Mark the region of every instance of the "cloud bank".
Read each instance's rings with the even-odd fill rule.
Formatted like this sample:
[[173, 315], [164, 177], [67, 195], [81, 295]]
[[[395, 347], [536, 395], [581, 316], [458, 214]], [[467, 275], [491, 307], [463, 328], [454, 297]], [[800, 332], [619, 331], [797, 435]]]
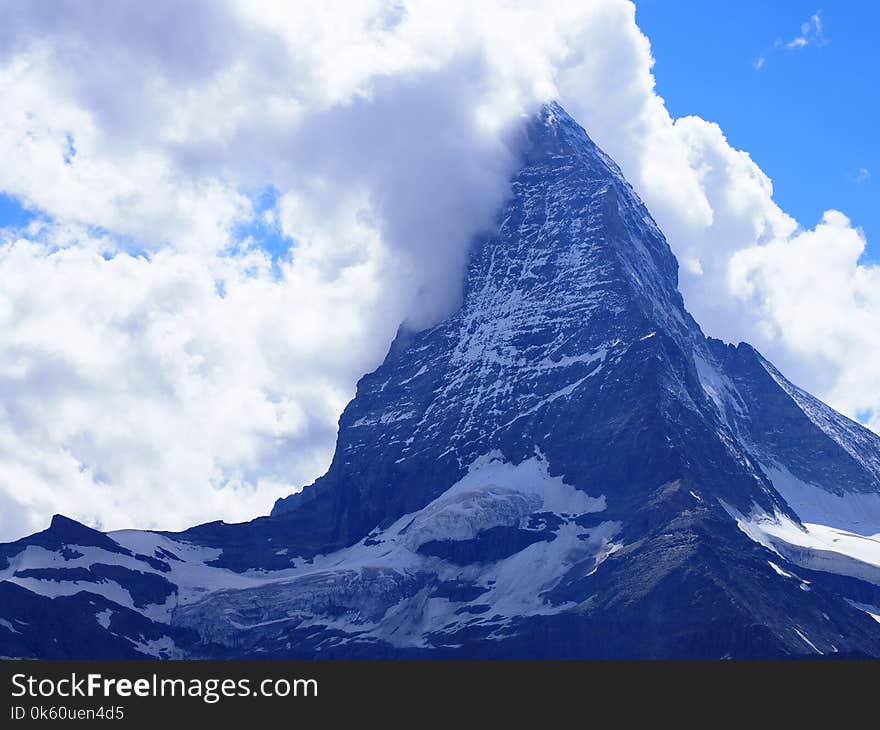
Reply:
[[0, 231], [0, 537], [8, 539], [39, 528], [58, 510], [97, 526], [179, 528], [207, 519], [248, 519], [320, 474], [330, 460], [337, 419], [360, 375], [378, 364], [401, 321], [424, 327], [456, 307], [469, 239], [492, 220], [516, 163], [518, 124], [543, 101], [557, 97], [616, 160], [649, 206], [679, 257], [685, 301], [710, 335], [753, 342], [791, 377], [847, 413], [880, 428], [880, 327], [880, 272], [859, 262], [865, 239], [842, 213], [830, 211], [812, 228], [804, 228], [773, 203], [771, 182], [745, 152], [730, 148], [720, 127], [695, 116], [672, 120], [655, 89], [649, 42], [637, 28], [633, 5], [622, 0], [542, 3], [329, 2], [295, 7], [283, 2], [190, 2], [5, 3], [0, 39], [0, 190], [32, 212], [29, 224]]

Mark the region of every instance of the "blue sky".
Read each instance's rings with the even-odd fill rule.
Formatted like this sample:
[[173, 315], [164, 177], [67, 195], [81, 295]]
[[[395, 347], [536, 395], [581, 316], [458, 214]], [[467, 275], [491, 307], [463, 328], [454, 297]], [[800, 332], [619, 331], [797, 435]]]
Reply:
[[33, 217], [31, 213], [23, 208], [15, 197], [0, 192], [0, 227], [20, 227], [26, 225]]
[[[733, 147], [746, 150], [774, 182], [774, 199], [804, 226], [813, 227], [827, 207], [841, 210], [868, 234], [868, 259], [880, 261], [880, 206], [877, 199], [880, 182], [880, 145], [877, 140], [878, 112], [880, 108], [880, 48], [875, 31], [880, 21], [880, 3], [864, 0], [849, 0], [819, 5], [818, 1], [786, 0], [775, 2], [744, 0], [720, 5], [699, 0], [637, 0], [637, 22], [652, 43], [658, 92], [674, 117], [696, 114], [721, 125]], [[823, 29], [819, 36], [812, 26], [804, 37], [799, 27], [818, 11]], [[802, 35], [808, 44], [789, 49], [783, 46]], [[765, 58], [760, 68], [754, 67], [759, 58]]]

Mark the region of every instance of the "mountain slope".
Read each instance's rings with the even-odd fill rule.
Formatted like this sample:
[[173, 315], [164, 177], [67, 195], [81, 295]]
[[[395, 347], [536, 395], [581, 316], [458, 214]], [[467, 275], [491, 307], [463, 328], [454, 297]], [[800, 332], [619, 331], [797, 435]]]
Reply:
[[[494, 230], [473, 243], [460, 310], [430, 330], [399, 332], [383, 365], [363, 378], [340, 420], [336, 453], [327, 474], [310, 487], [276, 504], [271, 516], [238, 525], [209, 523], [178, 534], [126, 531], [102, 535], [57, 518], [47, 532], [0, 548], [10, 618], [17, 606], [37, 602], [45, 613], [82, 611], [87, 597], [108, 643], [71, 646], [70, 656], [117, 655], [120, 644], [133, 653], [167, 656], [378, 656], [713, 657], [790, 656], [841, 653], [880, 656], [880, 536], [880, 458], [880, 439], [793, 386], [751, 347], [707, 339], [685, 309], [677, 287], [677, 263], [662, 234], [619, 170], [559, 106], [551, 103], [526, 127], [523, 160]], [[0, 621], [0, 653], [46, 656], [37, 627]]]

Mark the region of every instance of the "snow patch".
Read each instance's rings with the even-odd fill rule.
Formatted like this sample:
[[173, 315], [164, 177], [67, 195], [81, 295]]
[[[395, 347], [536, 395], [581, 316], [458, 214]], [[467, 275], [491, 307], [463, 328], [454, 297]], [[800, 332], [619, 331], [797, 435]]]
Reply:
[[114, 613], [111, 609], [106, 609], [102, 611], [97, 613], [95, 617], [99, 625], [101, 625], [105, 629], [109, 629], [111, 619]]
[[471, 539], [484, 530], [500, 526], [519, 526], [525, 517], [541, 508], [542, 500], [537, 494], [526, 494], [491, 484], [477, 491], [470, 491], [445, 495], [429, 505], [417, 515], [406, 529], [405, 544], [412, 550], [416, 550], [425, 543], [435, 540], [464, 540]]
[[824, 654], [803, 632], [796, 627], [793, 628], [795, 632], [807, 645], [817, 653], [821, 655]]
[[167, 659], [179, 659], [184, 657], [184, 652], [175, 643], [171, 637], [165, 635], [158, 639], [144, 640], [142, 636], [140, 641], [130, 640], [137, 650], [142, 653], [156, 658]]
[[809, 523], [799, 525], [786, 515], [778, 513], [771, 516], [757, 508], [748, 516], [743, 515], [726, 503], [721, 502], [725, 509], [736, 521], [739, 528], [753, 540], [776, 553], [791, 563], [809, 569], [849, 576], [880, 585], [880, 539], [860, 535], [824, 525]]
[[880, 493], [849, 492], [842, 495], [834, 494], [819, 486], [804, 481], [796, 477], [784, 466], [776, 464], [761, 464], [762, 469], [768, 477], [777, 491], [803, 522], [826, 525], [862, 535], [869, 536], [880, 535]]
[[784, 570], [778, 565], [772, 561], [768, 561], [768, 563], [775, 572], [779, 575], [783, 577], [790, 578], [796, 578], [793, 574], [789, 573]]

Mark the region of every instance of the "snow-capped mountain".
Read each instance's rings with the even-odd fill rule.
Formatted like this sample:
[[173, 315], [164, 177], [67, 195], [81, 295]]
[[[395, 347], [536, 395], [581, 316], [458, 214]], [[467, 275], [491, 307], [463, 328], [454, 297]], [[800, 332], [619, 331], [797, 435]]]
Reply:
[[551, 103], [527, 126], [523, 159], [494, 231], [473, 243], [460, 310], [436, 326], [420, 332], [400, 331], [381, 367], [364, 377], [340, 420], [336, 453], [327, 474], [301, 492], [277, 503], [271, 515], [244, 524], [209, 523], [177, 534], [136, 531], [100, 533], [58, 515], [45, 532], [0, 547], [0, 655], [49, 657], [753, 657], [880, 654], [880, 438], [794, 386], [749, 345], [731, 346], [706, 337], [685, 309], [677, 287], [677, 263], [661, 232], [618, 168], [559, 106]]

